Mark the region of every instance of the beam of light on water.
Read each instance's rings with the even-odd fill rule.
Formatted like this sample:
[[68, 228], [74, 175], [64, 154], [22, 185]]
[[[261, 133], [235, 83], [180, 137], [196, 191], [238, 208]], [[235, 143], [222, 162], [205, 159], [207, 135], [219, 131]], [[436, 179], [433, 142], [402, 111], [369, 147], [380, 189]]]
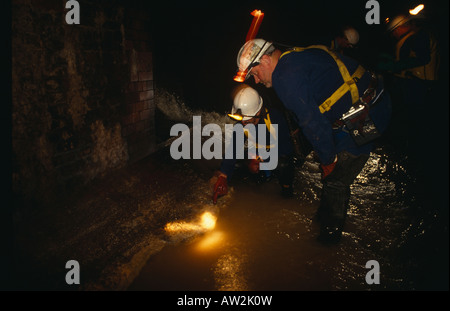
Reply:
[[201, 219], [201, 226], [207, 230], [211, 230], [214, 229], [215, 225], [216, 225], [217, 217], [210, 213], [210, 212], [206, 212], [202, 214]]
[[217, 248], [218, 246], [223, 245], [225, 234], [221, 231], [211, 231], [213, 232], [209, 232], [199, 240], [196, 244], [196, 249], [199, 251], [209, 251]]
[[208, 211], [202, 213], [196, 222], [187, 222], [183, 221], [179, 222], [173, 222], [166, 224], [165, 231], [170, 234], [201, 234], [205, 233], [195, 244], [195, 249], [199, 251], [208, 251], [217, 248], [217, 246], [221, 245], [224, 239], [224, 233], [220, 231], [214, 231], [215, 225], [216, 227], [217, 217], [212, 213]]
[[187, 222], [183, 221], [167, 223], [165, 227], [165, 231], [172, 234], [175, 233], [181, 233], [196, 232], [200, 233], [209, 231], [214, 229], [217, 219], [218, 218], [209, 211], [203, 213], [198, 221], [194, 222]]

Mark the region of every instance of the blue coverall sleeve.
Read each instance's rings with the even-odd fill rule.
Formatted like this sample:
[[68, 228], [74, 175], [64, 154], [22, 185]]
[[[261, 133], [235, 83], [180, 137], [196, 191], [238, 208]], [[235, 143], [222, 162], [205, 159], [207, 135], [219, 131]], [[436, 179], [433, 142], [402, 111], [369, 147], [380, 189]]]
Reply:
[[336, 149], [333, 137], [332, 126], [326, 117], [320, 111], [318, 105], [309, 91], [311, 84], [308, 80], [308, 72], [299, 73], [298, 71], [286, 68], [287, 65], [279, 63], [277, 67], [278, 74], [272, 76], [273, 86], [284, 105], [296, 115], [299, 125], [302, 129], [305, 136], [313, 147], [319, 158], [321, 163], [325, 165], [329, 164], [333, 162], [336, 154]]

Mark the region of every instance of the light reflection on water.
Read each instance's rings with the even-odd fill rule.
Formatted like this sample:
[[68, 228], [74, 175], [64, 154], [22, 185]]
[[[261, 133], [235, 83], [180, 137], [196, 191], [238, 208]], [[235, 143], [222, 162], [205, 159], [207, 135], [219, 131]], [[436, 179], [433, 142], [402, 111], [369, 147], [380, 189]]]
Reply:
[[[238, 180], [233, 183], [234, 188], [231, 203], [214, 214], [218, 217], [214, 228], [194, 238], [187, 236], [184, 244], [174, 245], [156, 255], [146, 266], [130, 288], [132, 290], [368, 290], [410, 290], [416, 288], [414, 272], [419, 263], [412, 257], [408, 257], [414, 239], [424, 234], [426, 229], [420, 219], [415, 222], [410, 213], [411, 205], [415, 199], [406, 186], [415, 179], [408, 175], [403, 165], [390, 158], [382, 149], [377, 149], [371, 156], [363, 170], [351, 187], [352, 195], [342, 240], [339, 245], [326, 247], [317, 243], [318, 225], [312, 220], [318, 207], [321, 184], [317, 165], [309, 157], [302, 170], [297, 171], [295, 187], [297, 193], [293, 199], [282, 199], [279, 194], [279, 187], [276, 181], [260, 184]], [[377, 260], [381, 267], [381, 285], [366, 285], [365, 276], [368, 271], [364, 265], [370, 260]]]
[[213, 271], [215, 283], [215, 289], [223, 291], [242, 291], [249, 290], [247, 278], [247, 275], [244, 269], [245, 261], [245, 256], [240, 255], [236, 253], [231, 252], [227, 252], [220, 256], [212, 269]]

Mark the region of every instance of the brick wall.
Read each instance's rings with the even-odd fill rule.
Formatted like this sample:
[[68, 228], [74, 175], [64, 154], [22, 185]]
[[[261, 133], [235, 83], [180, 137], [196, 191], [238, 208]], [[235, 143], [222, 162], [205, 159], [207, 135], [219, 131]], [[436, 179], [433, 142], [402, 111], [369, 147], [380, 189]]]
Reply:
[[[129, 83], [126, 90], [126, 112], [122, 119], [122, 135], [127, 138], [131, 161], [141, 158], [151, 152], [155, 148], [154, 144], [150, 145], [145, 143], [147, 141], [155, 141], [155, 137], [154, 122], [150, 123], [148, 120], [154, 120], [155, 109], [154, 100], [153, 78], [152, 67], [152, 53], [145, 50], [141, 51], [131, 48], [130, 53], [131, 74]], [[142, 33], [143, 29], [137, 29], [132, 31], [137, 37]]]
[[12, 181], [13, 191], [17, 198], [39, 201], [46, 201], [71, 192], [78, 187], [86, 185], [95, 178], [149, 155], [155, 148], [152, 55], [152, 39], [149, 29], [150, 18], [143, 1], [102, 1], [80, 1], [80, 24], [68, 25], [65, 21], [66, 14], [69, 10], [65, 8], [66, 1], [44, 0], [12, 0], [12, 148], [13, 154]]

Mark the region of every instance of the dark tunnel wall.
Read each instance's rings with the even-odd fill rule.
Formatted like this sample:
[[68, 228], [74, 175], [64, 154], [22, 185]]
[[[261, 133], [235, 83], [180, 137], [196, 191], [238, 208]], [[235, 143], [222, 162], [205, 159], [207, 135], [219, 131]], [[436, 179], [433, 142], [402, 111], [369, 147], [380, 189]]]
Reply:
[[148, 30], [150, 16], [134, 1], [80, 1], [80, 24], [67, 24], [65, 18], [68, 11], [65, 7], [66, 1], [32, 0], [13, 0], [12, 5], [12, 156], [13, 165], [12, 186], [16, 198], [20, 198], [20, 202], [46, 202], [60, 197], [108, 172], [145, 157], [155, 150], [152, 49], [152, 39]]

